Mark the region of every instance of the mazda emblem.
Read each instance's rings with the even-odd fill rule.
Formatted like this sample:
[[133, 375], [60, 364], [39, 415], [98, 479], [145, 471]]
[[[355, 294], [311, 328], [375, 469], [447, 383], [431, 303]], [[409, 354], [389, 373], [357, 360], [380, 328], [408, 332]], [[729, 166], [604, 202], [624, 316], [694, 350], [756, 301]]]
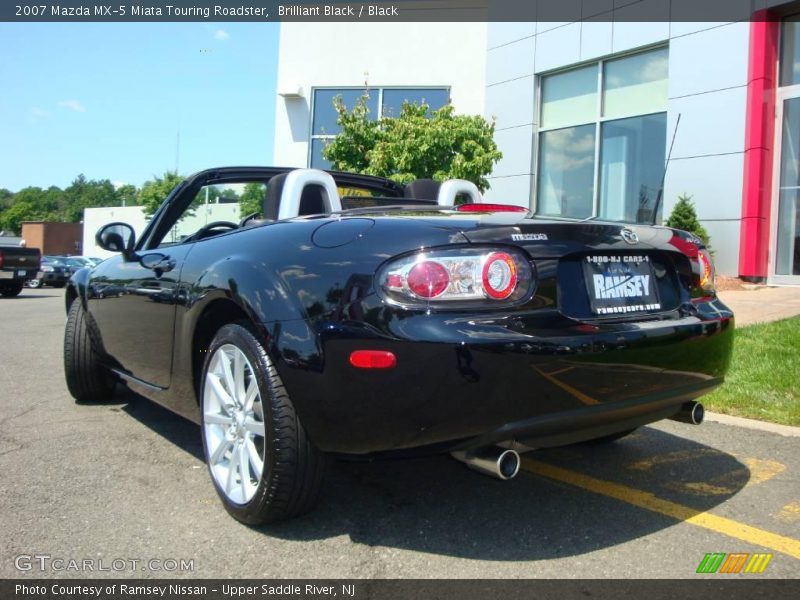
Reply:
[[635, 244], [639, 242], [639, 238], [636, 232], [629, 228], [623, 228], [620, 233], [621, 236], [624, 241], [629, 244]]

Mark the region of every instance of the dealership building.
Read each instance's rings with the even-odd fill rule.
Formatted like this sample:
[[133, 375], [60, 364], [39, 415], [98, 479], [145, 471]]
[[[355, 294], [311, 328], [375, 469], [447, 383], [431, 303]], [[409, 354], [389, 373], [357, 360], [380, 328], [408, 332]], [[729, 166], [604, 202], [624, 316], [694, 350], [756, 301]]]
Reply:
[[[744, 7], [740, 18], [726, 22], [670, 21], [670, 2], [573, 1], [575, 18], [567, 22], [414, 23], [364, 24], [281, 23], [274, 150], [275, 165], [328, 167], [320, 151], [338, 129], [331, 99], [340, 94], [348, 107], [368, 89], [370, 115], [395, 115], [404, 100], [428, 102], [435, 109], [450, 101], [459, 113], [480, 114], [496, 119], [495, 141], [504, 155], [490, 176], [489, 201], [518, 204], [541, 216], [579, 220], [596, 218], [635, 223], [652, 221], [671, 145], [658, 220], [668, 215], [680, 195], [690, 195], [709, 234], [719, 272], [779, 284], [800, 283], [800, 2], [736, 2]], [[636, 11], [646, 3], [648, 21], [636, 21]], [[651, 19], [662, 4], [663, 19]]]

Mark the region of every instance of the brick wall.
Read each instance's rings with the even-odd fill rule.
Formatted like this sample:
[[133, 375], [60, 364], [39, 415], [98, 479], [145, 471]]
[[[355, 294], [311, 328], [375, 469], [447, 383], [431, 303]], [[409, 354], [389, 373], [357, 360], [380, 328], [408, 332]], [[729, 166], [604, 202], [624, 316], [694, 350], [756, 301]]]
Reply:
[[44, 222], [23, 222], [22, 227], [22, 237], [26, 242], [27, 247], [40, 249], [43, 255], [81, 255], [82, 224], [78, 223]]

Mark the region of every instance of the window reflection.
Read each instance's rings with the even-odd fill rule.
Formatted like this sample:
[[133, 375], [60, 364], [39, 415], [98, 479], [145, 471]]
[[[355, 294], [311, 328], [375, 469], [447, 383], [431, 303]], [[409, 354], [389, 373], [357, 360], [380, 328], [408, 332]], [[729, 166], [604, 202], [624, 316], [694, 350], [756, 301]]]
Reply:
[[578, 218], [591, 217], [592, 209], [595, 139], [595, 124], [548, 131], [541, 134], [540, 143], [539, 179], [537, 202], [538, 214]]
[[653, 51], [619, 59], [611, 60], [604, 64], [603, 93], [603, 117], [624, 116], [666, 110], [667, 100], [667, 87], [668, 55], [667, 48]]
[[665, 156], [666, 113], [603, 122], [601, 130], [600, 167], [600, 217], [608, 220], [634, 222], [650, 222], [663, 175]]
[[781, 38], [780, 79], [780, 86], [786, 86], [800, 84], [800, 14], [787, 17], [782, 23]]

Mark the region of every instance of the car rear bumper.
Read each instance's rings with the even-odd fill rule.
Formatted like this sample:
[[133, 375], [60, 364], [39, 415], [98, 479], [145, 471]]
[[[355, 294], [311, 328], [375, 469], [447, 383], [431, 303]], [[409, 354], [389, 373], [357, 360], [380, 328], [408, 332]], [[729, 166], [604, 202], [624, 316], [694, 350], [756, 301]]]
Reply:
[[[467, 449], [512, 440], [536, 447], [561, 445], [608, 435], [672, 416], [683, 403], [707, 393], [722, 382], [729, 361], [734, 329], [733, 314], [717, 300], [703, 304], [693, 314], [662, 321], [592, 324], [563, 319], [524, 322], [513, 316], [495, 320], [423, 319], [416, 323], [395, 323], [392, 336], [382, 335], [362, 325], [325, 324], [316, 351], [302, 355], [277, 338], [279, 371], [312, 439], [322, 450], [358, 454], [414, 449], [439, 450]], [[351, 351], [362, 349], [389, 350], [397, 357], [397, 367], [387, 370], [354, 369], [348, 362]]]

